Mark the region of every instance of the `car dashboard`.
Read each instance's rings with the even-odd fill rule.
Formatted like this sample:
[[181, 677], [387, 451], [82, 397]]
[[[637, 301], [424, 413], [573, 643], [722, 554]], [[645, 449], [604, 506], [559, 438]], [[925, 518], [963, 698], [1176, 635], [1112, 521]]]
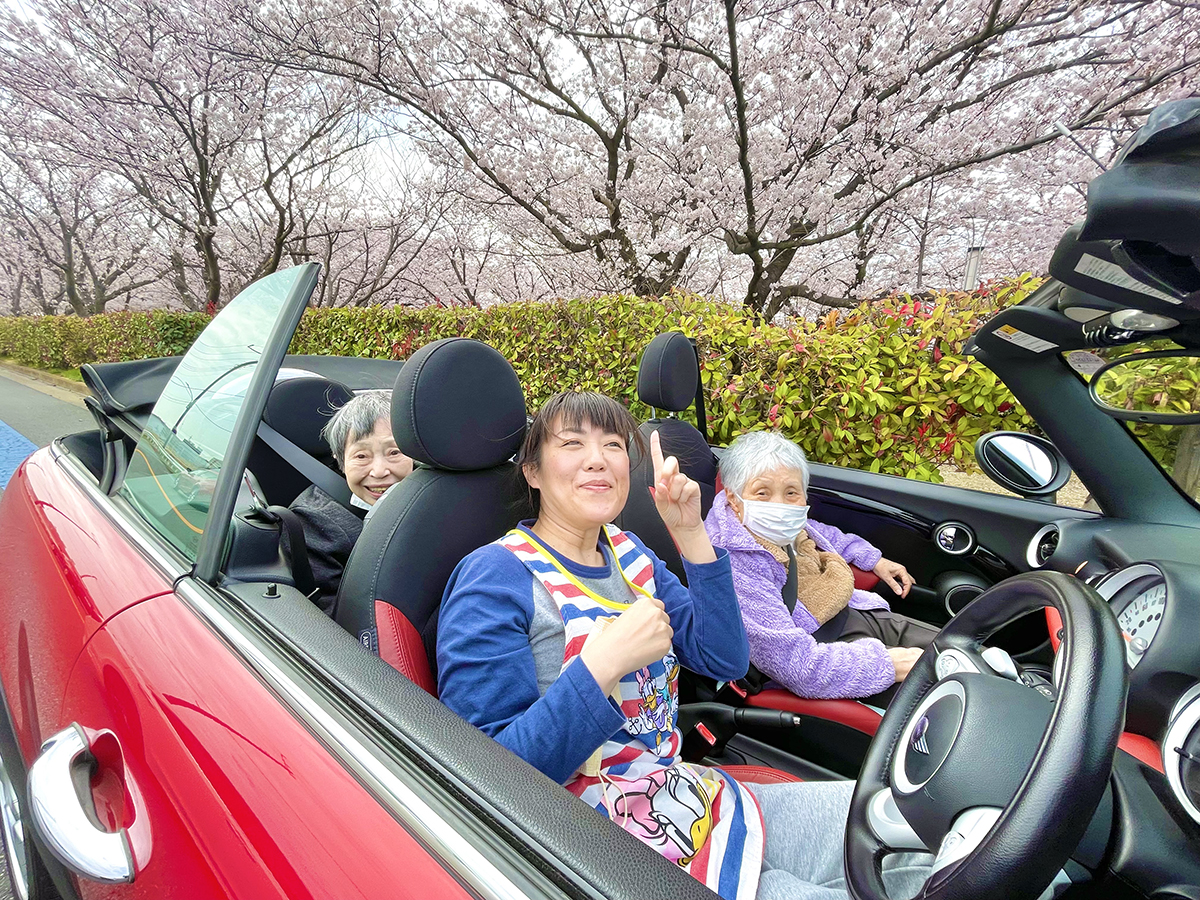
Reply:
[[[1039, 562], [1039, 567], [1071, 573], [1087, 581], [1111, 606], [1125, 638], [1129, 678], [1126, 730], [1152, 738], [1161, 748], [1162, 768], [1170, 787], [1169, 795], [1160, 798], [1174, 819], [1196, 838], [1200, 832], [1200, 749], [1200, 643], [1195, 636], [1200, 617], [1200, 533], [1189, 527], [1097, 519], [1057, 521], [1038, 532], [1029, 548], [1030, 562]], [[1192, 821], [1180, 822], [1180, 813]]]

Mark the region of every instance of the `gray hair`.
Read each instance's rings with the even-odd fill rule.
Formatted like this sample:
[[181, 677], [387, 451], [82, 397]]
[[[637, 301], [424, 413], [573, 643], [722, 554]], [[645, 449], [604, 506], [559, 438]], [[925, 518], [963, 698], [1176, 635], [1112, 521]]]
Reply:
[[744, 434], [735, 439], [720, 458], [719, 470], [724, 489], [740, 496], [747, 483], [756, 476], [782, 467], [800, 471], [804, 491], [808, 491], [810, 476], [808, 461], [802, 449], [796, 444], [777, 432], [758, 431]]
[[372, 434], [379, 419], [387, 419], [390, 424], [392, 391], [388, 390], [370, 390], [358, 393], [335, 412], [322, 430], [322, 435], [327, 442], [340, 469], [344, 472], [344, 460], [345, 448], [348, 442], [357, 441]]

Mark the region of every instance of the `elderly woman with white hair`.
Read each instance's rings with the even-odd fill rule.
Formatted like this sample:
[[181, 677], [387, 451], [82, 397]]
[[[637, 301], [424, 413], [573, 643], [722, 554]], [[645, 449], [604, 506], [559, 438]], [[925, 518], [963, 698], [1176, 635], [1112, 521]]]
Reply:
[[[880, 595], [855, 588], [851, 566], [876, 573], [898, 596], [906, 596], [913, 580], [903, 565], [883, 558], [882, 553], [862, 538], [808, 519], [809, 466], [803, 450], [783, 436], [773, 432], [754, 432], [737, 437], [721, 458], [720, 471], [724, 490], [716, 497], [704, 524], [713, 545], [729, 551], [735, 587], [749, 643], [751, 661], [765, 676], [801, 696], [813, 698], [861, 698], [881, 694], [903, 679], [937, 632], [929, 626], [893, 613]], [[795, 607], [789, 612], [789, 594]]]
[[412, 472], [413, 460], [397, 448], [391, 425], [391, 390], [372, 390], [358, 393], [335, 412], [321, 431], [351, 491], [350, 509], [314, 484], [302, 492], [291, 505], [304, 529], [306, 546], [317, 589], [314, 601], [325, 613], [332, 613], [343, 571], [362, 529], [365, 517], [387, 490]]

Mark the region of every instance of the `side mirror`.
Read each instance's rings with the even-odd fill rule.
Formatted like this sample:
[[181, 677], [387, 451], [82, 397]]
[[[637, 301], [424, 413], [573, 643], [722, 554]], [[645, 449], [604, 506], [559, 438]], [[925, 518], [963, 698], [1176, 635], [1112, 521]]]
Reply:
[[1056, 492], [1070, 479], [1071, 470], [1065, 458], [1052, 442], [1044, 438], [1024, 433], [998, 431], [982, 435], [974, 445], [975, 459], [983, 471], [996, 483], [1007, 490], [1027, 498], [1054, 502]]
[[1134, 354], [1122, 357], [1097, 370], [1089, 384], [1089, 394], [1093, 402], [1106, 414], [1114, 418], [1142, 423], [1179, 425], [1200, 423], [1200, 356], [1190, 350], [1169, 350]]

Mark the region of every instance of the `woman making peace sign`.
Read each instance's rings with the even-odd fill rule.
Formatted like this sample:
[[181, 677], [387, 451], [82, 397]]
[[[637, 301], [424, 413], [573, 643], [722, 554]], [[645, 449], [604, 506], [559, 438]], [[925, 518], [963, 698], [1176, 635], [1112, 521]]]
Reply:
[[841, 839], [851, 794], [851, 782], [744, 786], [719, 769], [681, 762], [677, 683], [680, 664], [721, 681], [740, 678], [748, 668], [748, 650], [726, 551], [715, 551], [702, 525], [699, 487], [682, 473], [674, 456], [664, 460], [656, 433], [650, 441], [657, 509], [681, 553], [688, 576], [687, 588], [635, 537], [609, 524], [624, 507], [629, 488], [629, 440], [641, 441], [634, 418], [618, 402], [599, 394], [566, 392], [550, 398], [531, 423], [518, 462], [535, 498], [538, 517], [465, 558], [452, 575], [441, 606], [437, 647], [439, 695], [445, 704], [645, 843], [728, 899], [843, 897]]

